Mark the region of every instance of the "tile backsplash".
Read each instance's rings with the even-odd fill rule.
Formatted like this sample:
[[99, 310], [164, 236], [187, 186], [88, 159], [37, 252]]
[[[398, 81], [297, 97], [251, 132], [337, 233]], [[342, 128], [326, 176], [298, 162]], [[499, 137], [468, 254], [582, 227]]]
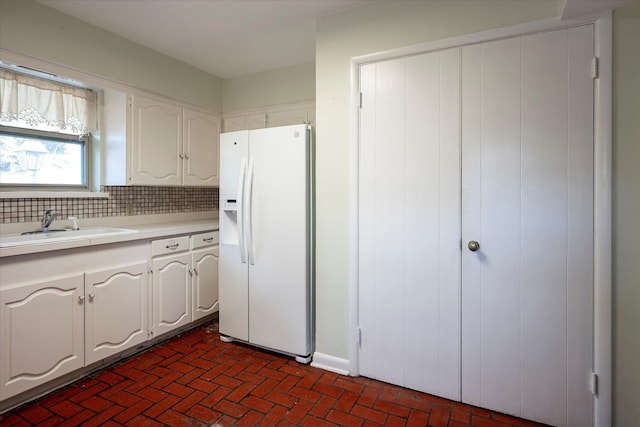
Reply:
[[219, 204], [219, 189], [212, 187], [167, 187], [145, 186], [102, 186], [101, 191], [110, 193], [108, 198], [10, 198], [0, 199], [0, 223], [14, 223], [40, 221], [44, 211], [50, 208], [58, 212], [58, 217], [65, 219], [70, 216], [74, 216], [80, 219], [89, 218], [176, 213], [187, 213], [209, 211], [217, 211]]

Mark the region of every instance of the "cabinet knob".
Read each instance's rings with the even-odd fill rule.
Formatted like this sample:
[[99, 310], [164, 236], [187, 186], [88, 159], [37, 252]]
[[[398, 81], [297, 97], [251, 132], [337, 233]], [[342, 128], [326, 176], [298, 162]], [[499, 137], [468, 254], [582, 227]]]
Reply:
[[89, 294], [89, 298], [92, 302], [95, 297], [95, 294], [94, 293], [91, 293]]
[[470, 250], [474, 252], [476, 251], [480, 248], [480, 244], [476, 241], [470, 241], [468, 244], [469, 251]]
[[79, 303], [83, 304], [82, 303], [84, 302], [85, 298], [85, 296], [83, 295], [81, 295], [77, 298], [79, 299]]

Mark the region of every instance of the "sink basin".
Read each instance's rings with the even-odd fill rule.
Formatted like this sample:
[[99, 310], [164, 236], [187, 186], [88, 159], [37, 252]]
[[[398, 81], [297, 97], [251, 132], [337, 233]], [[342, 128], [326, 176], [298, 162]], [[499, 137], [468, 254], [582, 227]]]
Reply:
[[44, 233], [42, 232], [35, 232], [31, 234], [0, 236], [0, 248], [4, 248], [29, 245], [49, 244], [50, 243], [70, 241], [81, 239], [86, 239], [104, 237], [117, 235], [137, 233], [138, 230], [120, 228], [100, 227], [93, 227], [76, 230], [57, 230]]
[[53, 233], [58, 232], [69, 231], [69, 229], [51, 229], [45, 232], [40, 230], [36, 231], [30, 231], [21, 233], [21, 235], [37, 235], [45, 233]]

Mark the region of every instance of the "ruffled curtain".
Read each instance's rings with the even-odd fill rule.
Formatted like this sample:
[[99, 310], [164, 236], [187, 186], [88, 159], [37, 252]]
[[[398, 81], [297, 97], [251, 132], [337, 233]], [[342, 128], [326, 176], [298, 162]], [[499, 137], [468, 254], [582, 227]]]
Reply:
[[4, 68], [0, 68], [0, 124], [10, 126], [53, 131], [69, 134], [82, 135], [94, 132], [96, 128], [96, 93], [90, 90], [43, 79], [14, 72]]

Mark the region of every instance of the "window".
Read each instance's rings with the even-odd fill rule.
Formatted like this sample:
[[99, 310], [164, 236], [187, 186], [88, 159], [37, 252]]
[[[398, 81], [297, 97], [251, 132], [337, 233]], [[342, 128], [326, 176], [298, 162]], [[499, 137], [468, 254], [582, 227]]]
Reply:
[[0, 127], [0, 180], [1, 184], [18, 185], [47, 185], [87, 187], [87, 174], [86, 159], [88, 135], [81, 138], [48, 132], [26, 132], [22, 129]]
[[89, 165], [88, 156], [91, 132], [95, 131], [96, 105], [96, 93], [84, 88], [20, 73], [4, 68], [0, 68], [0, 185], [16, 187], [61, 187], [88, 188]]

